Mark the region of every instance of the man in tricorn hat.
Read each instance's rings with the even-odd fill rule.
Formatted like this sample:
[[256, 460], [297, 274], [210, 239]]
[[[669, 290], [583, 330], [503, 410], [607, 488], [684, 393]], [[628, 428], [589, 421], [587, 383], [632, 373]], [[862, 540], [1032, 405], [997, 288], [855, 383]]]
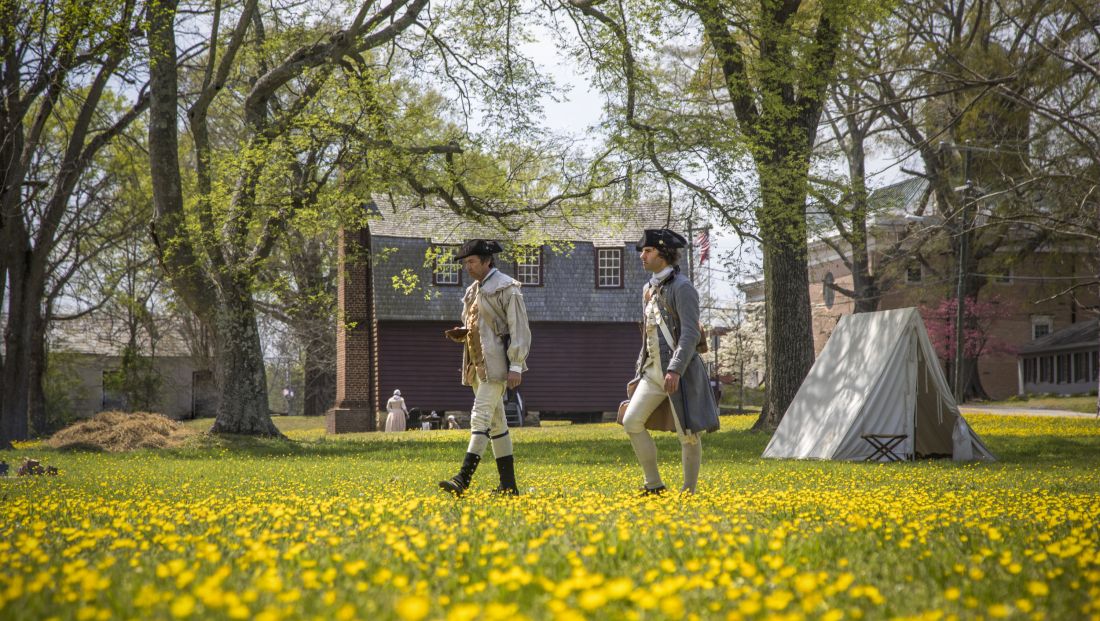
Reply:
[[457, 475], [439, 483], [440, 488], [459, 497], [467, 490], [486, 447], [491, 441], [501, 483], [493, 492], [514, 495], [518, 494], [514, 471], [512, 443], [508, 430], [503, 404], [504, 389], [520, 386], [531, 341], [531, 335], [520, 283], [497, 269], [494, 264], [494, 255], [502, 251], [500, 244], [493, 240], [476, 239], [467, 242], [459, 249], [456, 259], [474, 280], [463, 296], [462, 326], [447, 331], [448, 338], [464, 344], [462, 383], [473, 388], [475, 395], [471, 416], [471, 436], [465, 458]]
[[681, 248], [686, 247], [686, 239], [670, 229], [648, 229], [636, 246], [644, 269], [652, 274], [643, 291], [644, 340], [636, 365], [636, 373], [628, 388], [633, 391], [622, 421], [645, 477], [644, 494], [660, 494], [666, 489], [658, 470], [655, 443], [646, 428], [675, 431], [681, 442], [684, 480], [681, 491], [692, 492], [696, 489], [701, 462], [700, 432], [718, 430], [718, 409], [711, 390], [707, 371], [697, 352], [701, 337], [698, 294], [689, 279], [680, 273], [678, 264]]

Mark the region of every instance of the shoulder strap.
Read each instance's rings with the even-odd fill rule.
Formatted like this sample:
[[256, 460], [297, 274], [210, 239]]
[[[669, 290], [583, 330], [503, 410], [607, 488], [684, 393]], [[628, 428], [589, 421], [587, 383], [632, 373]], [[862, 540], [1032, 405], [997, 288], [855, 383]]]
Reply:
[[[658, 303], [660, 307], [660, 295], [664, 282], [657, 285], [647, 288], [643, 296], [645, 304], [649, 304], [655, 294], [657, 295]], [[658, 323], [661, 332], [667, 344], [671, 349], [675, 350], [676, 344], [665, 322], [663, 320]]]
[[666, 342], [670, 348], [670, 349], [675, 350], [676, 348], [676, 344], [672, 337], [670, 332], [664, 321], [660, 321], [659, 325], [662, 333]]

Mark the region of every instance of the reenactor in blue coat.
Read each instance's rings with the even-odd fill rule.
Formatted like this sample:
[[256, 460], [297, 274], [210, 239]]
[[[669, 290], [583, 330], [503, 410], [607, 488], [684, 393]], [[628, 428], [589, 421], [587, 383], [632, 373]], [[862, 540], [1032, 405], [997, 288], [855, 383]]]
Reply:
[[643, 290], [644, 340], [628, 390], [632, 393], [622, 421], [645, 477], [644, 494], [659, 494], [666, 490], [658, 470], [655, 444], [647, 429], [675, 431], [681, 441], [684, 482], [681, 491], [694, 492], [697, 486], [702, 454], [700, 432], [718, 430], [718, 411], [705, 366], [696, 350], [701, 346], [702, 332], [699, 320], [699, 296], [692, 283], [681, 273], [678, 264], [680, 249], [686, 246], [686, 239], [669, 229], [648, 229], [637, 246], [643, 266], [652, 276]]

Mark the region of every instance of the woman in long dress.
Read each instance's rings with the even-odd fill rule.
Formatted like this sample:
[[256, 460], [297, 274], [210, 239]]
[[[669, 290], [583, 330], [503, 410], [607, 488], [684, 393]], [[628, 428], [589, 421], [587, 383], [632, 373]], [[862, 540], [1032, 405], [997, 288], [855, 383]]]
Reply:
[[387, 401], [386, 408], [388, 413], [385, 425], [385, 432], [392, 432], [405, 431], [408, 413], [404, 400], [401, 395], [400, 390], [395, 390], [393, 396]]

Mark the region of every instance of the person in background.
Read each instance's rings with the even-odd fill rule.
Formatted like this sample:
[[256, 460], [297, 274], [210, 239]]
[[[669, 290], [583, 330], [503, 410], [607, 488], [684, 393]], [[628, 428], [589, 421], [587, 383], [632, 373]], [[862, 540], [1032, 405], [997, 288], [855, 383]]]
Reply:
[[407, 420], [409, 413], [399, 389], [394, 391], [393, 396], [387, 401], [386, 408], [388, 412], [385, 425], [385, 432], [397, 432], [406, 430]]

